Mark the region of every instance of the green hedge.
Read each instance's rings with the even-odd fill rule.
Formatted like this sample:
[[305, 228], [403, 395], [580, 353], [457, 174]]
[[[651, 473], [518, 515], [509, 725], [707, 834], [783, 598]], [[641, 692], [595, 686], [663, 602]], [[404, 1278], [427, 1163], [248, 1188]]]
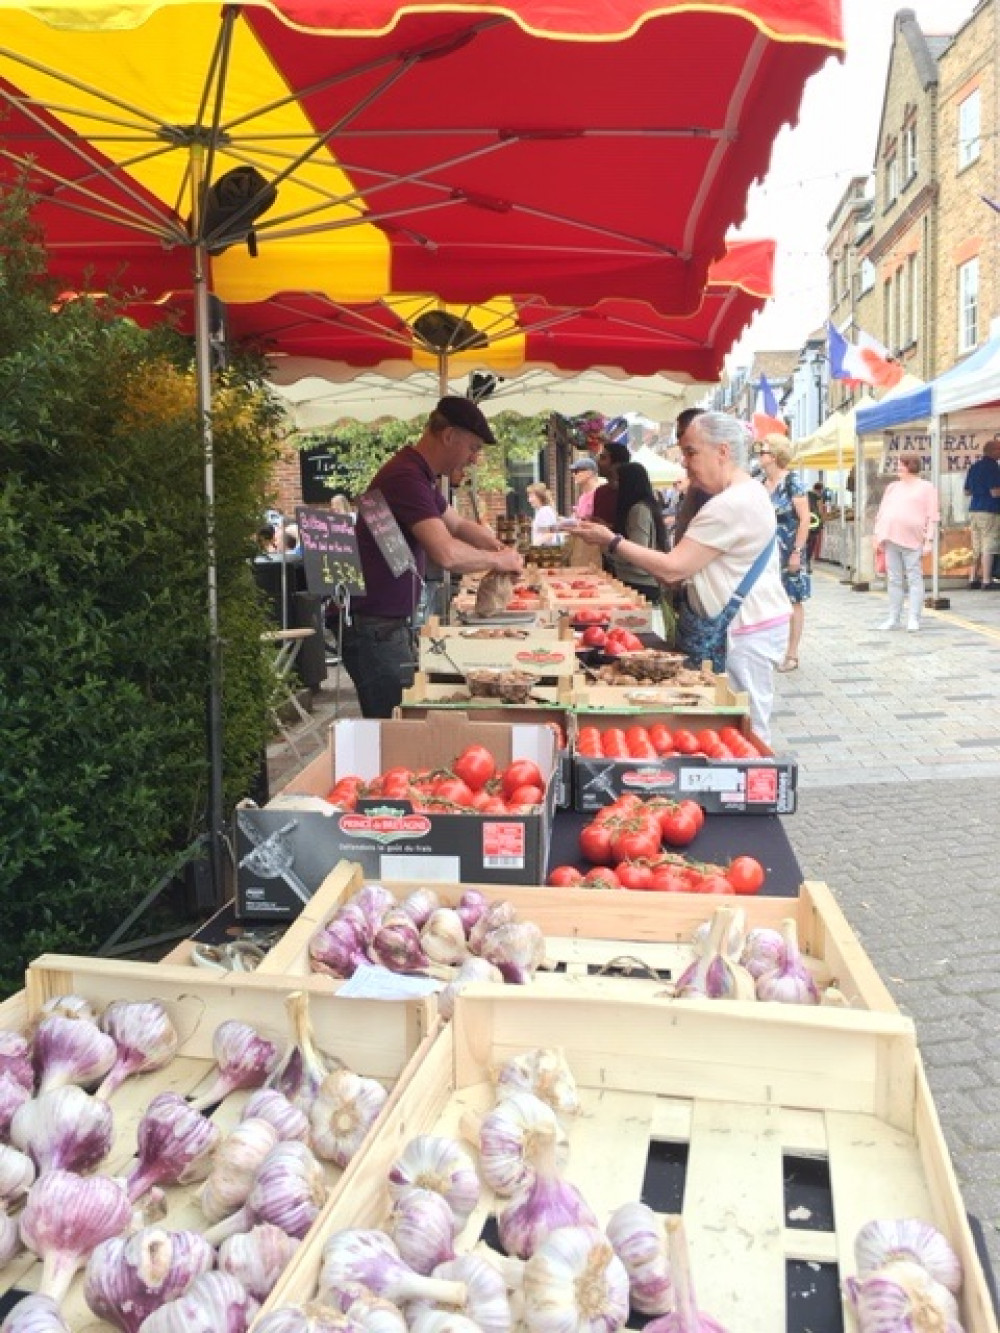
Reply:
[[[0, 989], [17, 988], [27, 960], [45, 950], [92, 951], [141, 900], [179, 851], [203, 831], [206, 794], [207, 596], [202, 446], [187, 342], [169, 334], [144, 332], [103, 303], [80, 301], [53, 307], [28, 222], [30, 202], [15, 194], [0, 195], [0, 560], [4, 587], [0, 660]], [[251, 373], [230, 373], [215, 425], [219, 589], [224, 648], [226, 805], [245, 794], [266, 739], [270, 665], [258, 641], [265, 622], [248, 563], [277, 446], [274, 409]]]

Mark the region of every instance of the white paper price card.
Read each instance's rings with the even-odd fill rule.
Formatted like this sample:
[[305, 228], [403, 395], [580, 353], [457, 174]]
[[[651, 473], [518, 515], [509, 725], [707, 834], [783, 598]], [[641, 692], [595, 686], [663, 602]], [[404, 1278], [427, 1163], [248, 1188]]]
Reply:
[[740, 790], [741, 776], [739, 769], [719, 768], [705, 768], [703, 769], [683, 769], [680, 775], [679, 788], [683, 792], [694, 793], [716, 792], [721, 793]]

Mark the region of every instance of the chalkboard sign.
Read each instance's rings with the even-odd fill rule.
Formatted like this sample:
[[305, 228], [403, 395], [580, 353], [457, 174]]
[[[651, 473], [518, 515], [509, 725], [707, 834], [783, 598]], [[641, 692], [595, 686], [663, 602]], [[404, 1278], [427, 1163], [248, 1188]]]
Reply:
[[394, 577], [398, 577], [408, 570], [416, 572], [416, 565], [410, 548], [381, 491], [373, 488], [361, 495], [358, 501], [358, 510]]
[[296, 507], [296, 520], [298, 524], [307, 589], [312, 595], [323, 596], [342, 590], [356, 594], [364, 591], [365, 585], [361, 568], [356, 536], [352, 516], [306, 507]]

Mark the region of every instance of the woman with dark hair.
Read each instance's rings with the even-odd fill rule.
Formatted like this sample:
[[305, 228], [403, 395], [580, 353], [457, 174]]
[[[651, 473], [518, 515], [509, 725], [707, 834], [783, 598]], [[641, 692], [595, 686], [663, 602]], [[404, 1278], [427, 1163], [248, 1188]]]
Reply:
[[[615, 531], [628, 541], [651, 550], [662, 551], [666, 550], [666, 534], [660, 506], [646, 470], [641, 463], [629, 462], [618, 467], [617, 505]], [[660, 586], [654, 575], [615, 555], [612, 559], [613, 574], [620, 580], [652, 602], [659, 602]]]

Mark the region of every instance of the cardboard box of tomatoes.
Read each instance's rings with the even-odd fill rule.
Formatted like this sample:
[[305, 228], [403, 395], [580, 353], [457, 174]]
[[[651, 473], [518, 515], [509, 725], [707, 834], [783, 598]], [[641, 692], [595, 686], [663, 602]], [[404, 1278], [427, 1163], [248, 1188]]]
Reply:
[[[464, 715], [433, 711], [425, 719], [343, 720], [334, 725], [328, 750], [304, 769], [264, 808], [240, 808], [236, 814], [237, 885], [235, 909], [238, 920], [292, 920], [339, 859], [359, 862], [368, 878], [404, 881], [538, 884], [544, 877], [555, 798], [556, 734], [547, 726], [478, 721]], [[473, 748], [491, 755], [494, 767], [479, 789], [476, 784], [490, 766], [486, 758], [478, 775], [470, 764], [455, 766], [456, 758]], [[366, 796], [364, 785], [392, 771], [393, 779], [379, 795]], [[461, 789], [473, 797], [493, 795], [489, 807], [480, 812]], [[339, 805], [328, 800], [337, 784]], [[470, 780], [454, 779], [456, 767]], [[354, 790], [349, 802], [339, 793]]]
[[580, 811], [598, 810], [624, 793], [695, 799], [707, 813], [790, 814], [796, 810], [797, 763], [776, 758], [771, 750], [755, 736], [745, 715], [694, 713], [591, 713], [577, 712], [573, 743], [574, 808]]

